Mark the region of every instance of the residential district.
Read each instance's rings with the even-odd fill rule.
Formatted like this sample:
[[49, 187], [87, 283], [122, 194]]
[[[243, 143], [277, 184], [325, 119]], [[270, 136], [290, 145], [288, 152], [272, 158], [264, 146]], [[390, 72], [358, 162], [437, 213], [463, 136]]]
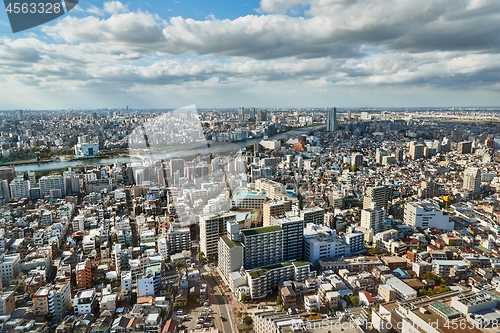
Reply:
[[[405, 332], [500, 332], [500, 112], [496, 109], [461, 108], [396, 110], [340, 109], [255, 110], [242, 107], [234, 110], [209, 110], [133, 111], [125, 110], [71, 111], [0, 111], [1, 162], [0, 171], [0, 332], [164, 333], [183, 332]], [[101, 155], [117, 148], [122, 156]]]

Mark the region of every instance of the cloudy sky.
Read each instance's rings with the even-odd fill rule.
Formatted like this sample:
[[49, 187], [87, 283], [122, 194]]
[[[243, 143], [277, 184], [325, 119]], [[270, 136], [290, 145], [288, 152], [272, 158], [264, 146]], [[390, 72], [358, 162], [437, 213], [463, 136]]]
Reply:
[[156, 0], [110, 1], [80, 0], [80, 4], [69, 13], [47, 24], [19, 33], [12, 33], [6, 13], [0, 12], [0, 109], [42, 109], [119, 107], [148, 108], [174, 108], [194, 104], [198, 107], [331, 107], [466, 106], [500, 106], [500, 0], [315, 0]]

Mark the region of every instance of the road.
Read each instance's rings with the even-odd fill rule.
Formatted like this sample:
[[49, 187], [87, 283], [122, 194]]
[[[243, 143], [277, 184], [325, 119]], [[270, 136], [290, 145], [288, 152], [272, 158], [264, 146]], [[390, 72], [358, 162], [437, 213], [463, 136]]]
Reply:
[[[232, 320], [232, 317], [229, 312], [228, 305], [229, 301], [227, 296], [221, 294], [219, 290], [215, 287], [216, 283], [210, 274], [204, 272], [204, 277], [209, 287], [209, 299], [210, 303], [214, 305], [216, 304], [218, 305], [220, 317], [226, 318], [226, 321], [221, 321], [222, 328], [224, 333], [228, 333], [237, 332], [235, 325]], [[234, 324], [234, 329], [232, 328]]]

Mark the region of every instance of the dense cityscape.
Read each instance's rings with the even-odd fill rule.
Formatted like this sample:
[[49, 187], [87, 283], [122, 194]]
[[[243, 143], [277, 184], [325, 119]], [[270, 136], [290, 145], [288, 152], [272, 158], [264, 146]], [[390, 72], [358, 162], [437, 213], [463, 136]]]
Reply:
[[498, 332], [500, 319], [500, 108], [343, 109], [329, 108], [269, 109], [253, 108], [218, 109], [138, 110], [127, 107], [117, 109], [42, 111], [0, 111], [0, 332], [164, 333], [169, 332], [392, 332]]

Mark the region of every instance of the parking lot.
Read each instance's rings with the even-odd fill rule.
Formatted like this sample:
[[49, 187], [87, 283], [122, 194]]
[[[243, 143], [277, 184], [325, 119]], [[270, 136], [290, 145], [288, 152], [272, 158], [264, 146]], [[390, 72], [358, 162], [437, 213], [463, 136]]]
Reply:
[[215, 328], [215, 317], [217, 315], [211, 306], [201, 306], [193, 308], [186, 309], [174, 312], [172, 318], [179, 322], [180, 329], [188, 330], [188, 332], [197, 331], [206, 331]]

